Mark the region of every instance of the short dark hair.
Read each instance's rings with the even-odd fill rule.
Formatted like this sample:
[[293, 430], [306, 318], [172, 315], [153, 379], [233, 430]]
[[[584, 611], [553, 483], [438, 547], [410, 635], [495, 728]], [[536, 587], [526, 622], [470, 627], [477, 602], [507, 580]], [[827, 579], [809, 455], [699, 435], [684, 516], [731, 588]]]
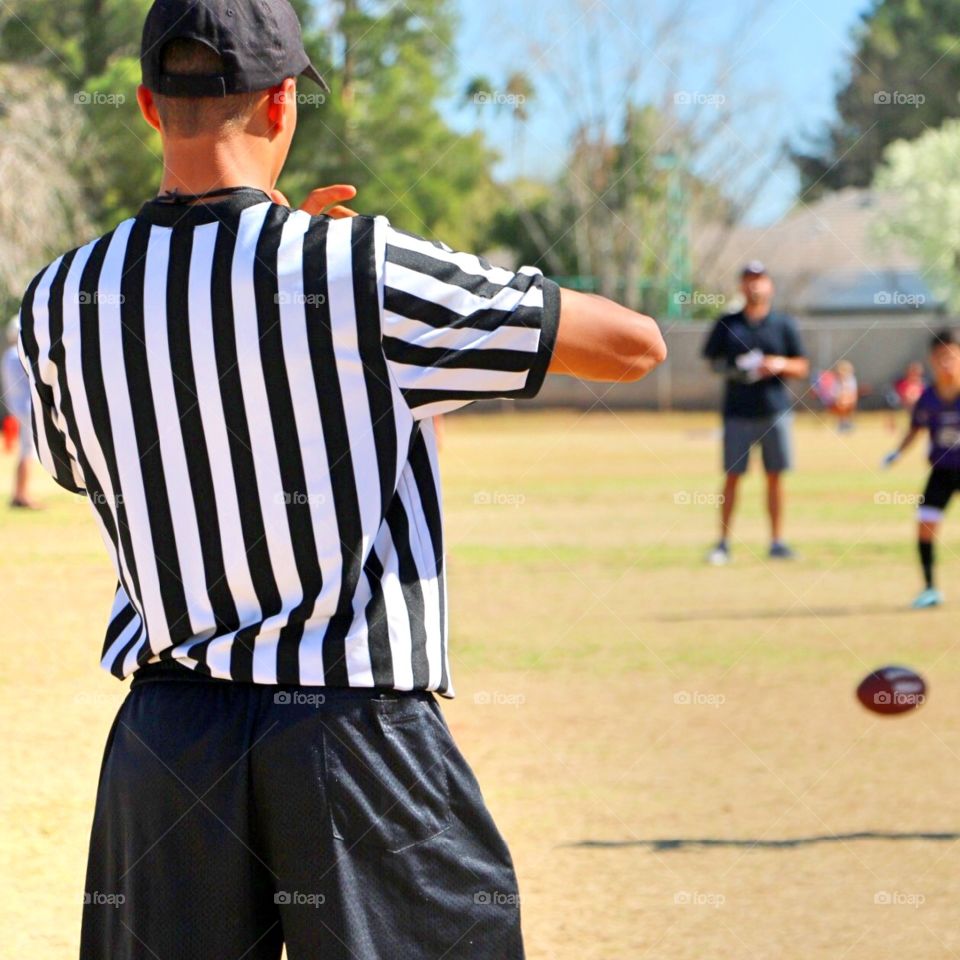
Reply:
[[[164, 96], [157, 94], [154, 98], [164, 131], [178, 137], [189, 138], [211, 133], [247, 122], [263, 92], [229, 94], [224, 97], [185, 98]], [[174, 75], [197, 76], [219, 75], [225, 72], [225, 66], [222, 57], [205, 43], [190, 39], [175, 39], [166, 44], [161, 55], [161, 71]]]
[[931, 352], [943, 347], [949, 347], [957, 344], [957, 338], [953, 330], [948, 328], [944, 328], [934, 334], [930, 341], [930, 348]]

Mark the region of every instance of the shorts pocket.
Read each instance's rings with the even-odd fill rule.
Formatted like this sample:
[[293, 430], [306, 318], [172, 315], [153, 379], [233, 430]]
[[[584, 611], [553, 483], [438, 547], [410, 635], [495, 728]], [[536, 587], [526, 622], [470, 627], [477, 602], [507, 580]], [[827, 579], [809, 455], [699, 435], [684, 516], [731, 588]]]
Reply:
[[345, 843], [397, 853], [444, 833], [451, 820], [447, 763], [428, 701], [402, 697], [396, 700], [373, 701], [360, 713], [329, 720], [324, 726], [324, 752], [328, 803], [334, 836]]

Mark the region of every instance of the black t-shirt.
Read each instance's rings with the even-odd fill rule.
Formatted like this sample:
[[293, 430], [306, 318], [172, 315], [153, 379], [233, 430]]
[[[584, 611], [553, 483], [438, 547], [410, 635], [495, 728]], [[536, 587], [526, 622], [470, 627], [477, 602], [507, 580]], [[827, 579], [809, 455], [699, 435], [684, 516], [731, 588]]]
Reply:
[[728, 377], [723, 412], [725, 417], [757, 418], [776, 414], [790, 409], [792, 404], [790, 391], [785, 380], [779, 377], [766, 378], [754, 383], [746, 382], [746, 378], [739, 373], [736, 362], [737, 358], [757, 349], [764, 354], [793, 358], [805, 356], [799, 332], [793, 319], [786, 314], [774, 312], [758, 323], [750, 322], [742, 312], [723, 316], [716, 322], [704, 346], [704, 356], [714, 362], [720, 361]]

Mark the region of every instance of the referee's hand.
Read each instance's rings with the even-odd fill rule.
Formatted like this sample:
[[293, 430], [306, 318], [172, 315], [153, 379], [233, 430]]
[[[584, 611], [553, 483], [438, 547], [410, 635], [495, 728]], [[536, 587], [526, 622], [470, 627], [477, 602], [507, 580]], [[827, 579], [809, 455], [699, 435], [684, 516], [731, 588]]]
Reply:
[[[313, 190], [299, 208], [312, 216], [327, 215], [334, 219], [340, 219], [358, 216], [356, 212], [342, 205], [343, 202], [353, 200], [357, 194], [356, 188], [350, 185], [334, 185]], [[291, 206], [287, 198], [279, 190], [273, 190], [270, 195], [274, 202], [287, 207]]]

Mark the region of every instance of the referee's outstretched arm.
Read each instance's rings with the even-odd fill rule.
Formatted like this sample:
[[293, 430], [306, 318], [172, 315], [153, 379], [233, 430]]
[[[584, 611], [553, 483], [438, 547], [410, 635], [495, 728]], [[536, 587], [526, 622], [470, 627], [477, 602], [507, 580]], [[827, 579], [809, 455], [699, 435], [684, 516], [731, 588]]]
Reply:
[[667, 359], [667, 348], [656, 321], [599, 296], [584, 294], [562, 288], [560, 319], [554, 354], [548, 368], [549, 372], [575, 376], [583, 379], [603, 382], [634, 381], [641, 379]]

